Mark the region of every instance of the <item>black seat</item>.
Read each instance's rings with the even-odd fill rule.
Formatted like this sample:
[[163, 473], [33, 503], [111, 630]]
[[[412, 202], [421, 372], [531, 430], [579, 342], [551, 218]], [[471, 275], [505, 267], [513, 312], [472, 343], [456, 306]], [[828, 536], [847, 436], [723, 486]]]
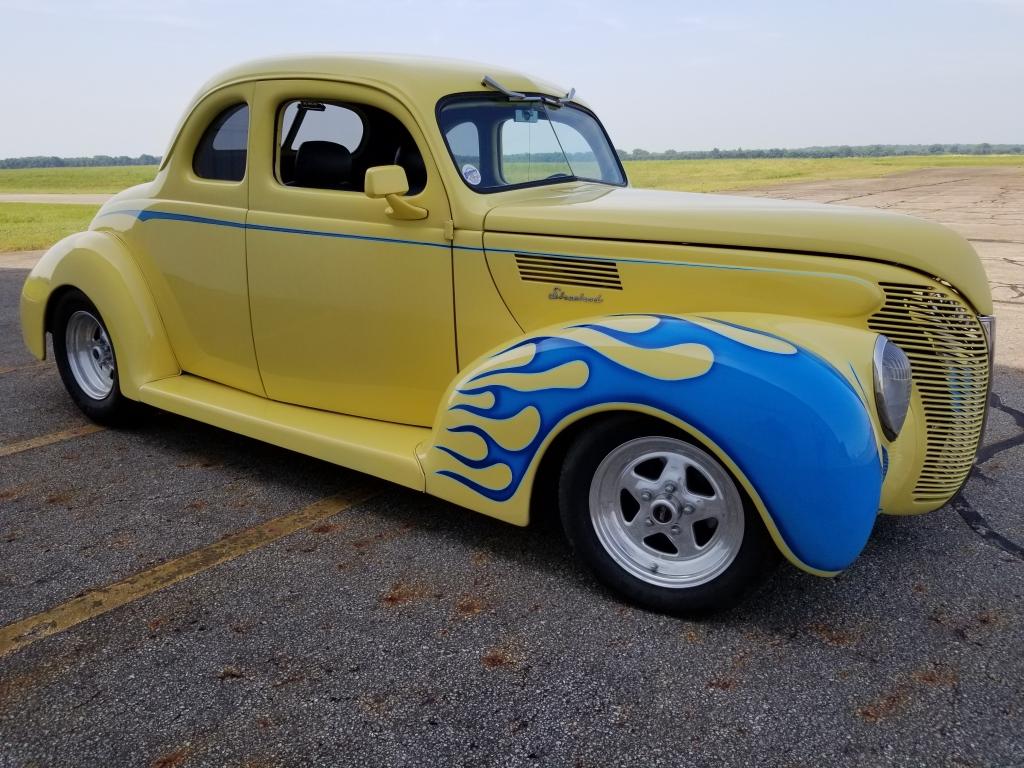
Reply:
[[426, 167], [423, 158], [415, 144], [403, 144], [396, 150], [394, 164], [401, 166], [406, 172], [409, 188], [408, 195], [415, 195], [423, 190], [427, 180]]
[[334, 142], [309, 140], [301, 144], [296, 155], [293, 186], [339, 190], [349, 188], [351, 180], [352, 166], [351, 154], [347, 148]]

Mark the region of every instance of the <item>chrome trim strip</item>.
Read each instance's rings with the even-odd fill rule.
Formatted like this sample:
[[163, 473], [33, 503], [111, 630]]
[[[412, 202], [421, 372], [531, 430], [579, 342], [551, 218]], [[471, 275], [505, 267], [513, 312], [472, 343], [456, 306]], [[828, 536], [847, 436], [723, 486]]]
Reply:
[[978, 446], [975, 456], [975, 465], [978, 454], [985, 444], [985, 435], [988, 417], [991, 406], [991, 395], [994, 373], [994, 360], [996, 336], [996, 319], [994, 315], [978, 315], [978, 319], [985, 334], [989, 353], [988, 368], [988, 385], [986, 391], [985, 406]]

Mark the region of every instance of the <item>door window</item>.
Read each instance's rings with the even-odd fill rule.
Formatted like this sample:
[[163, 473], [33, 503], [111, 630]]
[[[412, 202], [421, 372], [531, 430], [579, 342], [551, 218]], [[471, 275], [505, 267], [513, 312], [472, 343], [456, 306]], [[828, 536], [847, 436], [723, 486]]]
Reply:
[[426, 172], [422, 156], [409, 132], [401, 122], [387, 111], [368, 105], [338, 103], [305, 99], [297, 99], [284, 102], [279, 110], [278, 171], [280, 182], [288, 186], [355, 192], [363, 192], [366, 169], [377, 166], [398, 164], [404, 168], [409, 182], [409, 194], [413, 196], [424, 189], [426, 182]]

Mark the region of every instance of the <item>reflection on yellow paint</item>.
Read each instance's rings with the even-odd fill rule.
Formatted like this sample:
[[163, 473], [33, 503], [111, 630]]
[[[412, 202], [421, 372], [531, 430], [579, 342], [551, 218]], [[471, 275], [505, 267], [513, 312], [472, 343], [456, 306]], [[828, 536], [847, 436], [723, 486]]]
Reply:
[[792, 344], [780, 338], [741, 328], [707, 318], [689, 318], [692, 322], [720, 335], [752, 348], [758, 349], [763, 351], [789, 355], [797, 353], [797, 348]]
[[656, 327], [659, 322], [659, 318], [651, 315], [625, 315], [621, 316], [614, 316], [601, 319], [599, 325], [604, 328], [626, 333], [641, 333], [649, 331]]
[[591, 328], [577, 327], [567, 331], [564, 336], [589, 347], [616, 363], [631, 370], [662, 380], [682, 380], [703, 375], [710, 369], [713, 362], [713, 353], [707, 346], [696, 343], [685, 343], [662, 348], [649, 349], [632, 346]]
[[505, 351], [492, 357], [489, 362], [489, 367], [495, 370], [508, 367], [519, 367], [527, 365], [533, 358], [536, 352], [536, 345], [530, 342]]

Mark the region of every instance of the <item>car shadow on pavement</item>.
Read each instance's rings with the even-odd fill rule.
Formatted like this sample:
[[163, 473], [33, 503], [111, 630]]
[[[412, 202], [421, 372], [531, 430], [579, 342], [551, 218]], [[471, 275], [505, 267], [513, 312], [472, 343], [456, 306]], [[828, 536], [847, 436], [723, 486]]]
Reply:
[[[865, 590], [887, 590], [895, 573], [913, 566], [923, 553], [964, 544], [963, 540], [978, 537], [1008, 557], [1021, 557], [1022, 531], [1008, 520], [1007, 510], [992, 506], [988, 498], [1003, 493], [1020, 496], [1020, 474], [1010, 453], [1024, 443], [1024, 371], [998, 366], [985, 447], [970, 480], [961, 493], [941, 510], [922, 516], [904, 517], [880, 516], [864, 554], [848, 571], [833, 579], [817, 579], [783, 563], [741, 605], [710, 620], [750, 622], [778, 627], [781, 614], [785, 625], [798, 626], [828, 615], [846, 613]], [[358, 512], [364, 526], [378, 536], [398, 531], [445, 544], [442, 548], [541, 573], [541, 578], [568, 579], [575, 590], [582, 590], [603, 600], [615, 600], [574, 561], [552, 504], [539, 505], [529, 528], [516, 527], [397, 485], [386, 485], [381, 497], [387, 502], [365, 504]], [[351, 470], [167, 413], [151, 410], [141, 425], [130, 431], [142, 442], [173, 454], [178, 462], [230, 468], [255, 484], [270, 484], [325, 496], [347, 481], [365, 477]]]

